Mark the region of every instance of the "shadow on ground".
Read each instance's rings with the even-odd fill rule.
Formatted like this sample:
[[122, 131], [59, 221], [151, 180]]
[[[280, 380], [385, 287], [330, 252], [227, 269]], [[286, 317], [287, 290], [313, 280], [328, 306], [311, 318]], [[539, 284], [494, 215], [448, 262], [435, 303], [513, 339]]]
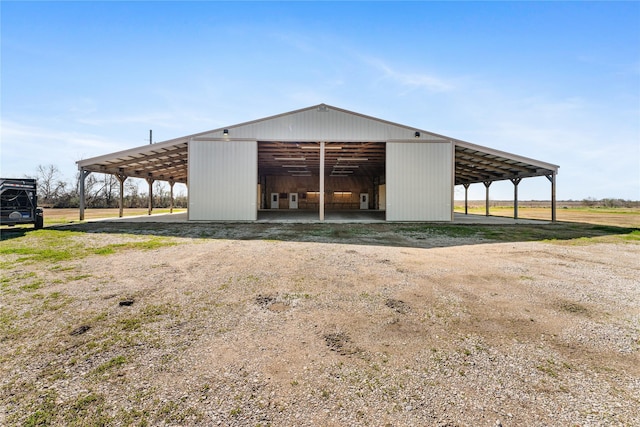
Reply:
[[[391, 246], [424, 248], [435, 247], [446, 247], [497, 242], [527, 242], [547, 240], [570, 240], [609, 236], [618, 236], [626, 240], [640, 240], [640, 229], [577, 223], [560, 222], [553, 224], [512, 224], [508, 225], [420, 223], [374, 223], [370, 224], [314, 223], [310, 224], [290, 223], [155, 223], [93, 222], [49, 227], [45, 230], [69, 231], [90, 233], [127, 234], [171, 237], [238, 240], [269, 240]], [[0, 240], [7, 240], [38, 231], [30, 229], [2, 230]]]

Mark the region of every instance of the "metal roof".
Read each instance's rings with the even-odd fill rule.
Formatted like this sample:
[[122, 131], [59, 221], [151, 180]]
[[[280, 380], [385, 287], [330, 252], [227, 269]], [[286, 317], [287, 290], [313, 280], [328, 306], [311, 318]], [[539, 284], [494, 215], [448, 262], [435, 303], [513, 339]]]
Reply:
[[[386, 121], [326, 105], [322, 104], [315, 106], [261, 119], [134, 148], [76, 162], [81, 170], [186, 183], [188, 175], [188, 145], [190, 140], [228, 140], [224, 130], [237, 133], [249, 129], [257, 136], [252, 139], [258, 141], [258, 166], [260, 175], [300, 175], [305, 174], [318, 175], [319, 161], [319, 141], [326, 141], [325, 162], [325, 175], [329, 176], [337, 171], [352, 170], [354, 175], [380, 176], [385, 174], [385, 142], [394, 139], [408, 139], [425, 142], [452, 142], [455, 147], [455, 184], [459, 185], [557, 174], [559, 166], [474, 144], [415, 128]], [[320, 135], [314, 139], [291, 139], [291, 132], [276, 139], [277, 132], [283, 133], [281, 121], [285, 117], [306, 114], [315, 111], [332, 111], [357, 121], [360, 127], [369, 123], [374, 124], [377, 130], [385, 133], [374, 139], [370, 133], [362, 141], [355, 138], [336, 140], [335, 133], [330, 135], [333, 139], [325, 139]], [[260, 139], [260, 126], [276, 123], [269, 131], [269, 138]]]
[[483, 182], [490, 182], [504, 180], [557, 174], [559, 166], [501, 151], [461, 141], [454, 141], [455, 145], [455, 185], [462, 185]]
[[186, 183], [188, 174], [188, 140], [172, 140], [148, 145], [83, 160], [76, 162], [79, 168], [88, 171], [106, 173], [115, 175], [120, 174], [130, 177], [149, 178]]

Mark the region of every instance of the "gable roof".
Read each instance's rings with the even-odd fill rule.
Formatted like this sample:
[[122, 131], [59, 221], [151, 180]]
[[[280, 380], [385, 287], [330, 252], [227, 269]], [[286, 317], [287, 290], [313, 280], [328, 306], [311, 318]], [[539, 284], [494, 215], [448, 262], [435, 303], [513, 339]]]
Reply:
[[248, 139], [281, 144], [291, 142], [348, 142], [352, 150], [358, 149], [363, 157], [369, 155], [384, 167], [384, 150], [380, 151], [381, 144], [395, 140], [412, 140], [424, 142], [452, 142], [455, 147], [455, 185], [556, 174], [559, 166], [474, 144], [421, 129], [399, 124], [324, 104], [313, 106], [268, 117], [198, 133], [83, 160], [76, 162], [79, 168], [88, 171], [186, 183], [188, 174], [188, 145], [190, 140], [233, 140]]

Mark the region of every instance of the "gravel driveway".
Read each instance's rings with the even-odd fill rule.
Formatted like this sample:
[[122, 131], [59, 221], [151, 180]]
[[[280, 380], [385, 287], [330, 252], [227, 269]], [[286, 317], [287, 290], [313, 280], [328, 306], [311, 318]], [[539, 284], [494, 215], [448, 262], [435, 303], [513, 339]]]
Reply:
[[[154, 236], [120, 233], [124, 230], [101, 230], [95, 225], [71, 235], [71, 242], [91, 249], [79, 259], [19, 263], [3, 271], [0, 348], [0, 425], [119, 425], [328, 426], [581, 426], [640, 425], [640, 243], [606, 239], [494, 243], [473, 235], [446, 236], [418, 230], [392, 231], [372, 228], [369, 233], [350, 237], [349, 227], [286, 228], [290, 238], [280, 240], [277, 230], [251, 239], [240, 226], [219, 226], [209, 235], [193, 226], [187, 238], [157, 229]], [[5, 262], [17, 259], [15, 255], [2, 255]]]

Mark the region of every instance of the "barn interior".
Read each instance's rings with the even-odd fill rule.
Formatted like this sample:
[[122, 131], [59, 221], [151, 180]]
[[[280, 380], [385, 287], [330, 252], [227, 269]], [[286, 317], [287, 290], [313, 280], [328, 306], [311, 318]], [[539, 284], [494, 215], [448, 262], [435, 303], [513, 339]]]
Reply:
[[[319, 211], [321, 147], [320, 142], [258, 141], [259, 209], [296, 209], [312, 211]], [[324, 205], [326, 210], [384, 210], [385, 198], [385, 142], [326, 142], [324, 149]]]

